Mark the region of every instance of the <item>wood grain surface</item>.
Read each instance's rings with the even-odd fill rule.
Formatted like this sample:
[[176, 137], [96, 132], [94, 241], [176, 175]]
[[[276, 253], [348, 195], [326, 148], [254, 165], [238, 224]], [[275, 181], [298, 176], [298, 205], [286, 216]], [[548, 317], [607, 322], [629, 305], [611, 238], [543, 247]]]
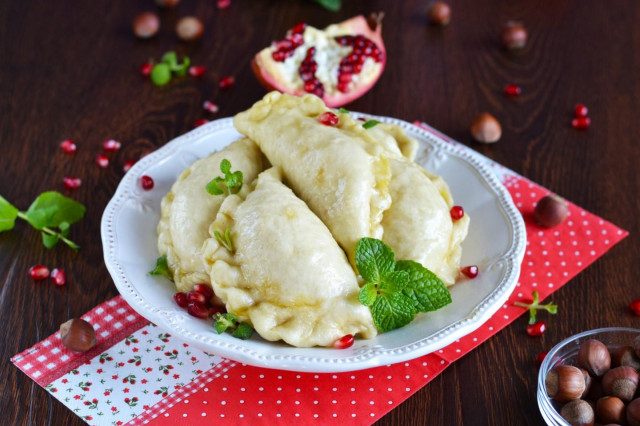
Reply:
[[[66, 174], [81, 177], [84, 185], [71, 195], [88, 207], [86, 218], [72, 228], [70, 237], [83, 247], [77, 254], [63, 246], [50, 250], [43, 249], [39, 235], [22, 222], [12, 231], [0, 234], [0, 423], [8, 425], [79, 425], [83, 422], [11, 364], [10, 357], [53, 333], [66, 319], [78, 316], [117, 293], [103, 262], [99, 228], [103, 210], [123, 175], [122, 165], [190, 130], [198, 118], [212, 118], [200, 107], [206, 98], [220, 105], [219, 117], [230, 116], [247, 108], [265, 93], [249, 68], [252, 55], [302, 19], [319, 27], [359, 14], [382, 10], [386, 13], [383, 32], [388, 52], [387, 70], [372, 91], [347, 107], [354, 110], [424, 122], [630, 232], [629, 236], [553, 296], [561, 309], [541, 338], [529, 338], [525, 332], [526, 318], [519, 319], [451, 367], [378, 422], [382, 425], [531, 425], [544, 424], [536, 405], [536, 355], [575, 332], [605, 326], [640, 326], [640, 318], [628, 313], [629, 300], [640, 297], [640, 251], [638, 241], [640, 202], [640, 29], [640, 1], [452, 0], [452, 22], [445, 28], [430, 27], [425, 19], [429, 1], [344, 0], [343, 10], [334, 14], [304, 0], [233, 0], [230, 9], [217, 11], [214, 1], [182, 0], [177, 10], [159, 11], [163, 26], [155, 39], [140, 41], [132, 35], [131, 22], [136, 13], [157, 9], [153, 1], [66, 1], [4, 0], [0, 4], [0, 194], [24, 210], [42, 191], [54, 189], [64, 192], [61, 181]], [[138, 66], [172, 49], [209, 68], [203, 79], [183, 78], [159, 89], [139, 75]], [[472, 142], [467, 129], [473, 116], [488, 110], [502, 122], [503, 136], [497, 144], [483, 145]], [[519, 19], [529, 28], [530, 40], [524, 49], [512, 54], [501, 49], [498, 36], [501, 23]], [[202, 41], [191, 44], [178, 42], [172, 28], [178, 17], [189, 14], [200, 17], [207, 27]], [[45, 283], [35, 283], [26, 275], [29, 266], [39, 263], [64, 267], [68, 274], [68, 284], [61, 288]], [[102, 170], [93, 162], [105, 139], [121, 140], [123, 148], [110, 156], [112, 166]], [[570, 124], [576, 102], [587, 104], [593, 124], [588, 131], [575, 131]], [[232, 90], [220, 92], [216, 84], [223, 75], [234, 75], [238, 84]], [[58, 147], [64, 138], [78, 142], [78, 152], [67, 158]], [[507, 82], [521, 85], [524, 94], [514, 100], [502, 93]]]

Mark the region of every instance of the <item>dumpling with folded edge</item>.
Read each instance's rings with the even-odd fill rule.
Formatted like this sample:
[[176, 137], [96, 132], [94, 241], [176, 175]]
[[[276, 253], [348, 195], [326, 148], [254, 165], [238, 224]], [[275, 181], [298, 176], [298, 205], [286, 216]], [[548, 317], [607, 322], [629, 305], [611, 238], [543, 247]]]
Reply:
[[[227, 197], [210, 229], [211, 238], [206, 241], [203, 247], [204, 258], [209, 268], [214, 291], [226, 305], [228, 311], [238, 316], [241, 321], [249, 321], [260, 336], [269, 341], [283, 340], [296, 347], [329, 346], [336, 340], [348, 334], [365, 338], [374, 337], [377, 333], [369, 308], [361, 304], [358, 299], [359, 287], [357, 278], [345, 255], [321, 220], [282, 182], [280, 170], [274, 167], [260, 174], [255, 184], [255, 189], [247, 195], [245, 200], [235, 194]], [[216, 230], [223, 235], [229, 227], [234, 252], [229, 252], [213, 235]]]
[[[195, 283], [209, 283], [209, 273], [203, 262], [201, 248], [208, 235], [209, 226], [216, 216], [224, 197], [209, 194], [204, 187], [213, 179], [221, 175], [220, 164], [223, 159], [230, 160], [233, 171], [239, 170], [243, 172], [244, 182], [252, 182], [263, 169], [262, 155], [257, 145], [247, 138], [242, 138], [223, 149], [197, 161], [181, 174], [161, 203], [161, 218], [158, 225], [158, 249], [160, 254], [166, 254], [168, 264], [178, 291], [190, 291]], [[246, 193], [249, 189], [242, 188], [241, 192]]]
[[[391, 177], [388, 160], [388, 147], [368, 134], [360, 122], [353, 120], [349, 114], [340, 114], [340, 122], [335, 126], [327, 126], [320, 123], [318, 117], [329, 110], [320, 98], [313, 95], [296, 97], [272, 91], [248, 110], [234, 116], [235, 127], [256, 142], [271, 164], [281, 168], [286, 182], [293, 190], [326, 225], [342, 248], [346, 251], [351, 261], [355, 265], [355, 246], [362, 237], [382, 238], [382, 228], [380, 224], [383, 212], [392, 204], [387, 186]], [[401, 150], [396, 146], [397, 153], [401, 156]]]
[[385, 212], [382, 222], [384, 229], [383, 241], [393, 249], [397, 259], [408, 259], [417, 261], [437, 275], [448, 286], [454, 284], [459, 273], [461, 250], [461, 244], [468, 232], [469, 217], [466, 213], [461, 219], [453, 221], [449, 213], [453, 203], [448, 186], [441, 177], [429, 173], [414, 163], [399, 159], [390, 160], [393, 177], [390, 184], [390, 191], [393, 202], [390, 208]]

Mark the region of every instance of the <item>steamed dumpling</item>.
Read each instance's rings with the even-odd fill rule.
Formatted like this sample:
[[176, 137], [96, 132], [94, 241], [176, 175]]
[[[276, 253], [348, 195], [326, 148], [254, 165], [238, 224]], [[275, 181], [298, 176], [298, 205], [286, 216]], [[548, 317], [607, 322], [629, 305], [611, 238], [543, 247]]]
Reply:
[[360, 122], [354, 121], [349, 114], [340, 114], [340, 124], [334, 127], [321, 124], [317, 118], [328, 110], [320, 98], [309, 94], [298, 98], [272, 91], [250, 109], [235, 116], [234, 123], [238, 130], [256, 142], [271, 164], [281, 168], [286, 182], [293, 190], [326, 225], [336, 240], [354, 263], [356, 243], [363, 237], [381, 238], [383, 230], [381, 224], [382, 214], [392, 204], [387, 185], [391, 176], [388, 159], [388, 151], [394, 143], [397, 155], [403, 155], [396, 141], [386, 140], [386, 144], [381, 143], [367, 133]]
[[237, 315], [240, 320], [249, 321], [264, 339], [272, 341], [282, 340], [297, 347], [328, 346], [347, 333], [365, 338], [374, 337], [377, 333], [369, 309], [358, 301], [359, 286], [356, 276], [345, 255], [321, 220], [281, 181], [280, 171], [275, 167], [260, 174], [255, 184], [255, 189], [246, 196], [246, 200], [233, 194], [226, 198], [210, 230], [212, 237], [217, 229], [222, 235], [230, 227], [234, 253], [229, 252], [214, 238], [208, 239], [203, 247], [205, 260], [209, 266], [214, 290], [226, 305], [228, 311]]
[[[158, 225], [158, 249], [161, 254], [165, 254], [178, 291], [190, 291], [195, 283], [209, 283], [209, 274], [202, 259], [201, 245], [208, 237], [208, 230], [211, 223], [215, 218], [224, 197], [211, 195], [205, 189], [206, 184], [214, 178], [221, 175], [220, 162], [226, 158], [231, 162], [233, 171], [239, 170], [243, 172], [244, 182], [252, 182], [263, 169], [261, 151], [251, 140], [244, 138], [231, 144], [222, 150], [199, 160], [181, 174], [161, 203], [161, 219]], [[242, 192], [249, 191], [243, 187]]]

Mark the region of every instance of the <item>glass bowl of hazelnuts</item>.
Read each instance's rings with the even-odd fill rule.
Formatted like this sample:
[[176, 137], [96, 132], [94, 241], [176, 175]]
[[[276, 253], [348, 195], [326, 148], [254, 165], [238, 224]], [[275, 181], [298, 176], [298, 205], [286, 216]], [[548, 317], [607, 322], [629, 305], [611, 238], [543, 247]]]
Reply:
[[580, 333], [564, 340], [555, 346], [547, 355], [542, 363], [538, 377], [537, 401], [542, 415], [548, 425], [608, 425], [612, 424], [634, 426], [640, 426], [640, 391], [639, 382], [640, 360], [640, 329], [626, 328], [601, 328]]

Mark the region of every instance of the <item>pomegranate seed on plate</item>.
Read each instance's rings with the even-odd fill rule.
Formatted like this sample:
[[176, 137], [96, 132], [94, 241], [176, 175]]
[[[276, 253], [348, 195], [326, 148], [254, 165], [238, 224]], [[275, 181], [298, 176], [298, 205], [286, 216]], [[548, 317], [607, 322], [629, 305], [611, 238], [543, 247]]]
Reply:
[[529, 336], [536, 336], [534, 337], [541, 336], [546, 330], [546, 323], [543, 321], [538, 321], [533, 324], [531, 324], [527, 325], [526, 331]]
[[590, 125], [590, 118], [588, 117], [580, 117], [578, 118], [574, 118], [571, 123], [574, 128], [582, 130], [587, 129]]
[[453, 206], [450, 211], [450, 215], [453, 220], [457, 220], [461, 219], [464, 215], [464, 210], [462, 206]]
[[514, 97], [520, 95], [521, 93], [521, 88], [518, 86], [514, 84], [509, 84], [505, 86], [504, 90], [506, 95]]
[[76, 144], [73, 141], [69, 140], [65, 140], [61, 142], [60, 146], [61, 148], [65, 153], [70, 155], [75, 153], [77, 148]]
[[207, 301], [205, 296], [203, 294], [196, 291], [191, 291], [186, 294], [187, 300], [189, 303], [196, 302], [205, 305]]
[[208, 301], [213, 295], [213, 290], [207, 285], [203, 283], [198, 283], [193, 286], [193, 291], [197, 292], [205, 296], [205, 299]]
[[194, 123], [194, 127], [199, 127], [203, 125], [208, 123], [209, 121], [209, 120], [203, 118], [196, 120]]
[[50, 275], [56, 285], [61, 286], [65, 284], [66, 282], [66, 272], [62, 269], [55, 268], [52, 270]]
[[69, 177], [68, 176], [63, 178], [63, 184], [65, 188], [69, 190], [73, 190], [78, 188], [81, 186], [82, 182], [81, 178]]
[[235, 83], [235, 78], [232, 76], [225, 76], [220, 79], [219, 84], [218, 84], [220, 89], [225, 90], [230, 89]]
[[120, 149], [121, 145], [121, 143], [115, 140], [112, 139], [104, 141], [103, 145], [103, 149], [106, 151], [116, 151]]
[[206, 71], [206, 67], [202, 66], [191, 66], [188, 71], [191, 76], [195, 77], [199, 77], [203, 76]]
[[470, 266], [461, 267], [460, 270], [463, 274], [469, 278], [473, 279], [474, 278], [478, 275], [479, 271], [477, 265], [468, 265]]
[[538, 354], [536, 358], [536, 364], [538, 368], [539, 368], [546, 357], [547, 356], [547, 352], [542, 352]]
[[636, 299], [632, 301], [629, 306], [630, 311], [636, 315], [640, 316], [640, 299]]
[[203, 104], [203, 109], [211, 113], [216, 113], [219, 111], [219, 107], [211, 101], [205, 100]]
[[333, 347], [337, 349], [344, 349], [348, 348], [352, 346], [354, 342], [354, 336], [350, 334], [348, 334], [333, 342]]
[[151, 73], [153, 68], [153, 64], [150, 62], [146, 62], [140, 66], [140, 72], [143, 76], [147, 77], [150, 76]]
[[154, 185], [154, 181], [153, 180], [150, 176], [146, 175], [142, 175], [140, 179], [140, 181], [141, 185], [144, 190], [149, 190], [153, 189]]
[[109, 159], [103, 154], [99, 154], [101, 155], [96, 156], [96, 162], [100, 168], [107, 168], [109, 165]]
[[585, 105], [581, 104], [576, 104], [574, 108], [575, 117], [578, 118], [583, 117], [587, 117], [588, 113], [588, 109]]
[[219, 9], [225, 9], [229, 7], [231, 3], [231, 0], [218, 0], [217, 3], [218, 10]]
[[195, 317], [203, 319], [210, 317], [210, 309], [203, 304], [198, 302], [192, 302], [187, 305], [187, 310], [189, 314]]
[[125, 173], [129, 171], [129, 169], [137, 162], [134, 160], [129, 160], [125, 162], [123, 166], [123, 170]]
[[46, 278], [50, 275], [50, 271], [49, 270], [46, 266], [42, 265], [34, 265], [29, 269], [28, 273], [31, 278], [35, 280], [42, 280]]
[[185, 308], [188, 306], [188, 302], [186, 294], [183, 292], [177, 292], [179, 293], [175, 293], [173, 297], [178, 306]]
[[327, 111], [319, 116], [318, 121], [322, 124], [328, 126], [333, 126], [337, 125], [339, 121], [339, 117], [335, 114], [331, 112]]

